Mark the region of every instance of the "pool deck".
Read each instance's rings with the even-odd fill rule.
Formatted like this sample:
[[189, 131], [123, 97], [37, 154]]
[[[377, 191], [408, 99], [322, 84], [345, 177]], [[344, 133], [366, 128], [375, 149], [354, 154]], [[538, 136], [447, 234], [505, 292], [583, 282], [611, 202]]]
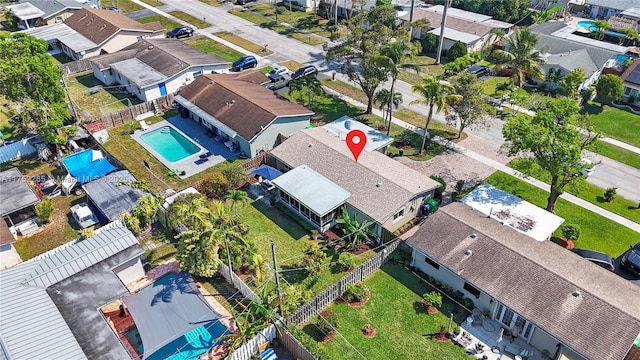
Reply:
[[[238, 155], [229, 151], [225, 145], [208, 136], [205, 128], [191, 119], [176, 116], [166, 120], [164, 120], [149, 126], [147, 130], [137, 130], [130, 136], [148, 151], [169, 170], [173, 170], [181, 179], [184, 179], [208, 169], [227, 160], [232, 161], [237, 159]], [[142, 135], [165, 126], [171, 126], [181, 134], [195, 143], [200, 149], [197, 153], [175, 162], [170, 162], [167, 160], [141, 138]], [[211, 155], [204, 157], [209, 152]]]
[[629, 49], [623, 46], [585, 37], [583, 36], [575, 35], [574, 32], [578, 29], [577, 23], [581, 21], [588, 21], [593, 22], [593, 20], [591, 19], [575, 17], [571, 17], [571, 18], [564, 22], [569, 26], [554, 32], [550, 35], [566, 39], [575, 41], [579, 43], [586, 44], [592, 46], [617, 52], [623, 54]]

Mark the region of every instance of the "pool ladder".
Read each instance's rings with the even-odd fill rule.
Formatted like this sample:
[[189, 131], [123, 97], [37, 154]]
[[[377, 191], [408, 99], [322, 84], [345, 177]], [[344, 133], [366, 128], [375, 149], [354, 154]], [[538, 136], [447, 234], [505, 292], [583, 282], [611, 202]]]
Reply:
[[170, 133], [170, 128], [167, 126], [164, 127], [160, 129], [161, 133], [165, 133], [166, 134]]

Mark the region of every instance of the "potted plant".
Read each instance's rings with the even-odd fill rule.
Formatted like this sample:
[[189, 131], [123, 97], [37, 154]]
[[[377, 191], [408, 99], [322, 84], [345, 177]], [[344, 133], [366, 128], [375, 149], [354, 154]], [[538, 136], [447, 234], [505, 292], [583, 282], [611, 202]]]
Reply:
[[438, 312], [437, 306], [438, 307], [442, 306], [442, 296], [438, 291], [433, 291], [428, 293], [424, 293], [422, 303], [428, 313], [433, 314]]
[[568, 249], [571, 249], [575, 247], [575, 242], [579, 238], [580, 234], [580, 229], [578, 225], [572, 224], [566, 224], [561, 227], [562, 238], [561, 239], [562, 242], [561, 245]]
[[479, 342], [477, 344], [476, 342], [475, 349], [477, 353], [482, 353], [484, 350], [484, 344], [483, 344]]

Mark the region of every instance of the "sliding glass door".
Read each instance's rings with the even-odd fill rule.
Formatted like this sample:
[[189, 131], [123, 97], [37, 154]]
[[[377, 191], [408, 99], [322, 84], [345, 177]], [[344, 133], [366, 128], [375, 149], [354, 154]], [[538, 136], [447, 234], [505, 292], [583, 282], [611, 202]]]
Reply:
[[530, 323], [530, 322], [501, 303], [498, 303], [496, 311], [495, 319], [503, 325], [510, 330], [517, 326], [521, 330], [519, 336], [520, 337], [528, 341], [533, 333], [534, 325]]

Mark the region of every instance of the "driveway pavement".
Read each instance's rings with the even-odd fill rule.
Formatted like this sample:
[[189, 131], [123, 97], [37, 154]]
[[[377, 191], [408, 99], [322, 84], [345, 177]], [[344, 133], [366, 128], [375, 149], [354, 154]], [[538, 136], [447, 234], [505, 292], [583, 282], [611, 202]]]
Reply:
[[5, 245], [0, 245], [0, 269], [3, 269], [14, 266], [22, 262], [21, 258], [14, 247], [10, 243]]

